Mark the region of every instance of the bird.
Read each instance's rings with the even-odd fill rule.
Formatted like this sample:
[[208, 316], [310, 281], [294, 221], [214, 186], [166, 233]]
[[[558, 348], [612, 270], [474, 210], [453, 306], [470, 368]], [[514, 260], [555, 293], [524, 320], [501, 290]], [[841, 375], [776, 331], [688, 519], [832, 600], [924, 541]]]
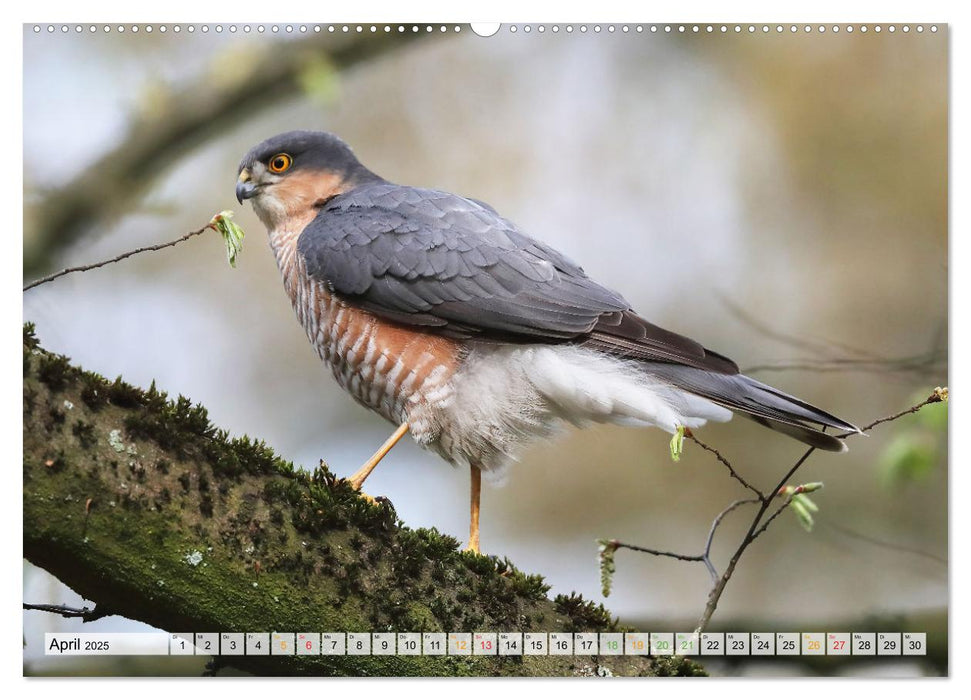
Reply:
[[743, 375], [734, 361], [682, 335], [662, 328], [641, 317], [621, 294], [589, 277], [581, 267], [552, 247], [527, 235], [485, 202], [444, 191], [394, 184], [365, 167], [341, 138], [324, 131], [289, 131], [264, 140], [246, 153], [239, 165], [235, 193], [240, 204], [248, 200], [264, 226], [290, 302], [316, 353], [348, 394], [398, 427], [389, 438], [348, 481], [358, 492], [375, 467], [406, 434], [451, 464], [470, 471], [470, 519], [468, 551], [479, 553], [481, 474], [497, 478], [534, 440], [551, 437], [566, 427], [605, 423], [656, 427], [671, 433], [729, 419], [735, 412], [815, 448], [838, 452], [847, 449], [840, 436], [824, 431], [860, 432], [854, 425], [789, 394]]

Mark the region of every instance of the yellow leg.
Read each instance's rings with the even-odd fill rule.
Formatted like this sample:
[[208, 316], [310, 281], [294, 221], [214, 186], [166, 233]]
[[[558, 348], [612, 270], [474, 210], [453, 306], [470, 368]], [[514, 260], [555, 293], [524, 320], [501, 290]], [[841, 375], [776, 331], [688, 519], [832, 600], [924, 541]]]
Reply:
[[352, 487], [359, 492], [364, 482], [377, 465], [407, 432], [410, 425], [406, 422], [401, 424], [391, 436], [358, 471], [353, 474], [348, 480]]
[[471, 469], [470, 530], [470, 536], [468, 545], [464, 551], [480, 554], [479, 541], [479, 525], [480, 505], [481, 483], [481, 470], [476, 466], [472, 464]]

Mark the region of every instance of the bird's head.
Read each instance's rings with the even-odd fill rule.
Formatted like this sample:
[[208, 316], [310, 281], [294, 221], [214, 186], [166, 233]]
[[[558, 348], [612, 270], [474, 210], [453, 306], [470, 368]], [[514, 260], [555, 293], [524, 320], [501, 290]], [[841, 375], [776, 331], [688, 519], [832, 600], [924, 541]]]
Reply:
[[347, 145], [339, 138], [329, 133], [308, 131], [291, 131], [267, 139], [250, 150], [240, 162], [235, 192], [238, 202], [251, 199], [255, 211], [268, 229], [273, 230], [290, 219], [301, 219], [314, 214], [321, 206], [334, 197], [368, 181], [380, 179], [361, 164]]

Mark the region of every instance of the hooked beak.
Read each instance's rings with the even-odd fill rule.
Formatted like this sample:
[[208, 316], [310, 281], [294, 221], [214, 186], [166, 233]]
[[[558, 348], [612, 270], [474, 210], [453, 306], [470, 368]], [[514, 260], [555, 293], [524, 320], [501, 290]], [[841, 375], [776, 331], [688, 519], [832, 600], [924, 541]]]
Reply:
[[244, 200], [248, 199], [256, 195], [258, 191], [257, 187], [250, 179], [250, 172], [245, 168], [240, 172], [235, 189], [236, 198], [241, 205]]

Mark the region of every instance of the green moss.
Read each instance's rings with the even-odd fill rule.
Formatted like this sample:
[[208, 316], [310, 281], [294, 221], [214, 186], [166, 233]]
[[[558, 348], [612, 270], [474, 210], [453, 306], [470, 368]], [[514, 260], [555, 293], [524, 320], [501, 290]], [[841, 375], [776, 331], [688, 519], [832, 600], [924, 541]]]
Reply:
[[121, 377], [117, 377], [107, 388], [107, 392], [109, 401], [116, 406], [123, 408], [134, 408], [143, 405], [143, 401], [144, 393], [139, 389], [125, 382]]
[[[67, 361], [28, 343], [25, 329], [25, 350], [32, 354], [24, 381], [24, 555], [91, 600], [110, 601], [116, 613], [166, 629], [274, 630], [279, 629], [443, 631], [497, 629], [573, 629], [609, 623], [607, 612], [574, 596], [548, 601], [542, 577], [519, 572], [508, 560], [460, 553], [458, 541], [433, 529], [405, 528], [389, 504], [371, 504], [322, 465], [309, 473], [278, 457], [264, 443], [245, 437], [234, 438], [212, 426], [204, 409], [183, 396], [173, 401], [153, 386], [145, 391], [71, 367]], [[242, 657], [234, 661], [255, 672], [349, 675], [570, 675], [573, 660], [424, 657]], [[124, 427], [121, 453], [97, 438]], [[650, 661], [633, 659], [627, 673], [654, 673]], [[65, 401], [72, 401], [70, 430], [63, 430]], [[663, 673], [685, 672], [684, 667], [662, 666]]]
[[54, 392], [61, 392], [67, 384], [71, 377], [72, 368], [67, 358], [62, 356], [44, 353], [39, 356], [38, 378]]
[[63, 425], [66, 419], [66, 416], [63, 410], [57, 405], [50, 405], [48, 411], [48, 417], [47, 421], [48, 429], [52, 430], [58, 428]]
[[29, 417], [33, 414], [37, 400], [37, 392], [35, 388], [25, 384], [23, 399], [23, 412], [25, 417]]
[[554, 605], [556, 612], [569, 618], [571, 622], [571, 631], [599, 631], [612, 629], [613, 621], [609, 613], [602, 604], [596, 604], [585, 600], [578, 594], [574, 592], [567, 596], [562, 593], [554, 597]]
[[550, 588], [541, 575], [530, 575], [524, 574], [518, 571], [513, 571], [510, 575], [510, 580], [517, 594], [531, 600], [538, 600], [545, 599], [546, 595]]
[[653, 669], [654, 675], [664, 677], [701, 677], [707, 675], [704, 670], [698, 663], [682, 657], [673, 656], [671, 657], [658, 657], [653, 660]]
[[101, 377], [95, 374], [89, 373], [84, 373], [81, 377], [81, 386], [80, 397], [87, 407], [95, 411], [102, 409], [108, 403], [108, 383]]
[[92, 423], [81, 420], [77, 420], [72, 427], [72, 433], [77, 439], [80, 445], [84, 449], [89, 449], [95, 445], [97, 441], [94, 426]]
[[25, 350], [32, 351], [39, 346], [39, 342], [36, 336], [36, 331], [35, 324], [31, 322], [27, 322], [23, 324], [23, 345]]

